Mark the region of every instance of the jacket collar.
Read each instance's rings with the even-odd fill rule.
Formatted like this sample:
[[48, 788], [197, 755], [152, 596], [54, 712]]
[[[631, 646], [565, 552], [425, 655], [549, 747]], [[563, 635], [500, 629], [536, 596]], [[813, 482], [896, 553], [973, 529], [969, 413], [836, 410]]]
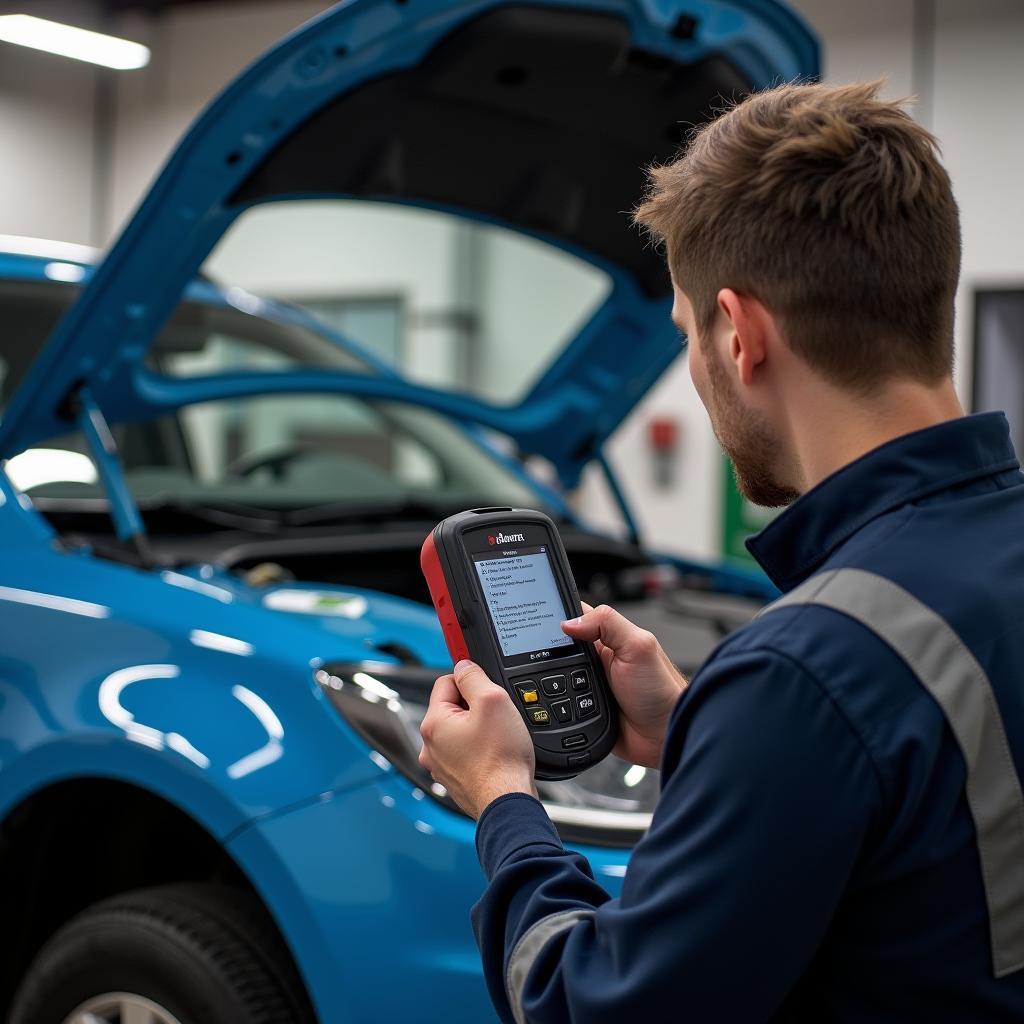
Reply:
[[1001, 411], [966, 416], [899, 437], [856, 459], [812, 488], [757, 534], [745, 541], [750, 552], [779, 589], [787, 592], [807, 578], [834, 550], [870, 521], [902, 505], [956, 485], [1019, 468], [1009, 434], [1009, 424]]

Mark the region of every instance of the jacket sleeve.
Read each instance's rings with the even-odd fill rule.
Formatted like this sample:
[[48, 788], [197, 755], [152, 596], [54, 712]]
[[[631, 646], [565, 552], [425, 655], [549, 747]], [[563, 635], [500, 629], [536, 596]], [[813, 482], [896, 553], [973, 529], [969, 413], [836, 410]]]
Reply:
[[877, 773], [857, 734], [817, 681], [787, 656], [768, 650], [721, 653], [698, 674], [676, 708], [666, 742], [661, 796], [650, 829], [633, 851], [620, 899], [612, 899], [596, 884], [585, 857], [565, 849], [540, 803], [527, 795], [508, 795], [489, 804], [478, 824], [477, 848], [489, 885], [472, 914], [490, 994], [503, 1021], [557, 1024], [669, 1019], [720, 1024], [766, 1020], [777, 1010], [814, 956], [845, 889], [881, 799]]

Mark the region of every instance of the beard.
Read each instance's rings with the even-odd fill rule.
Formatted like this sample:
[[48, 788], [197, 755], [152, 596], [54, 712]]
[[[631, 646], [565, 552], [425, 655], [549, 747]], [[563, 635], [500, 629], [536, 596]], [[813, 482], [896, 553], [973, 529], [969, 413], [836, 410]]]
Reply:
[[778, 467], [783, 460], [782, 447], [765, 417], [743, 405], [716, 352], [709, 346], [706, 352], [707, 377], [710, 390], [708, 412], [715, 435], [732, 464], [737, 487], [742, 496], [757, 506], [772, 508], [787, 506], [800, 497], [800, 492], [780, 478]]

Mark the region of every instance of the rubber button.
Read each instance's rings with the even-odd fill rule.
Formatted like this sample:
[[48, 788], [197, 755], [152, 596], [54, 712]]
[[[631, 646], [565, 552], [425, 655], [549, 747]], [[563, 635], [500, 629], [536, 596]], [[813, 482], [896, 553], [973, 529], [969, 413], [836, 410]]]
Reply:
[[571, 686], [574, 691], [590, 690], [590, 683], [589, 676], [586, 670], [581, 669], [572, 671], [571, 676]]
[[550, 724], [550, 716], [548, 711], [544, 708], [534, 708], [527, 711], [532, 725], [537, 726], [546, 726]]
[[573, 717], [572, 712], [571, 701], [567, 699], [551, 703], [550, 707], [555, 720], [561, 724], [566, 724], [572, 721]]
[[591, 752], [586, 752], [568, 756], [568, 768], [583, 768], [587, 766], [591, 763]]
[[541, 685], [544, 693], [549, 696], [561, 696], [567, 693], [567, 685], [565, 675], [554, 675], [542, 678]]
[[523, 703], [528, 704], [539, 702], [539, 694], [535, 683], [531, 680], [527, 680], [516, 684], [516, 688]]
[[578, 718], [587, 718], [597, 713], [597, 703], [594, 697], [590, 694], [580, 694], [575, 697], [576, 711]]
[[587, 741], [587, 737], [581, 733], [563, 737], [562, 744], [564, 748], [571, 748], [585, 745]]

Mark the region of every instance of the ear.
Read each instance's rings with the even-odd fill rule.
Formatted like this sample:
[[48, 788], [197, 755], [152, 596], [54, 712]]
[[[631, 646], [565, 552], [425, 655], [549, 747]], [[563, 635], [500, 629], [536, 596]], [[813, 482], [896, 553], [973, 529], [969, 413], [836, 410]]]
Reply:
[[738, 379], [744, 386], [752, 386], [757, 369], [764, 363], [767, 355], [767, 342], [770, 329], [770, 314], [758, 300], [749, 295], [742, 295], [730, 288], [722, 288], [717, 295], [718, 306], [728, 323], [728, 356], [735, 367]]

